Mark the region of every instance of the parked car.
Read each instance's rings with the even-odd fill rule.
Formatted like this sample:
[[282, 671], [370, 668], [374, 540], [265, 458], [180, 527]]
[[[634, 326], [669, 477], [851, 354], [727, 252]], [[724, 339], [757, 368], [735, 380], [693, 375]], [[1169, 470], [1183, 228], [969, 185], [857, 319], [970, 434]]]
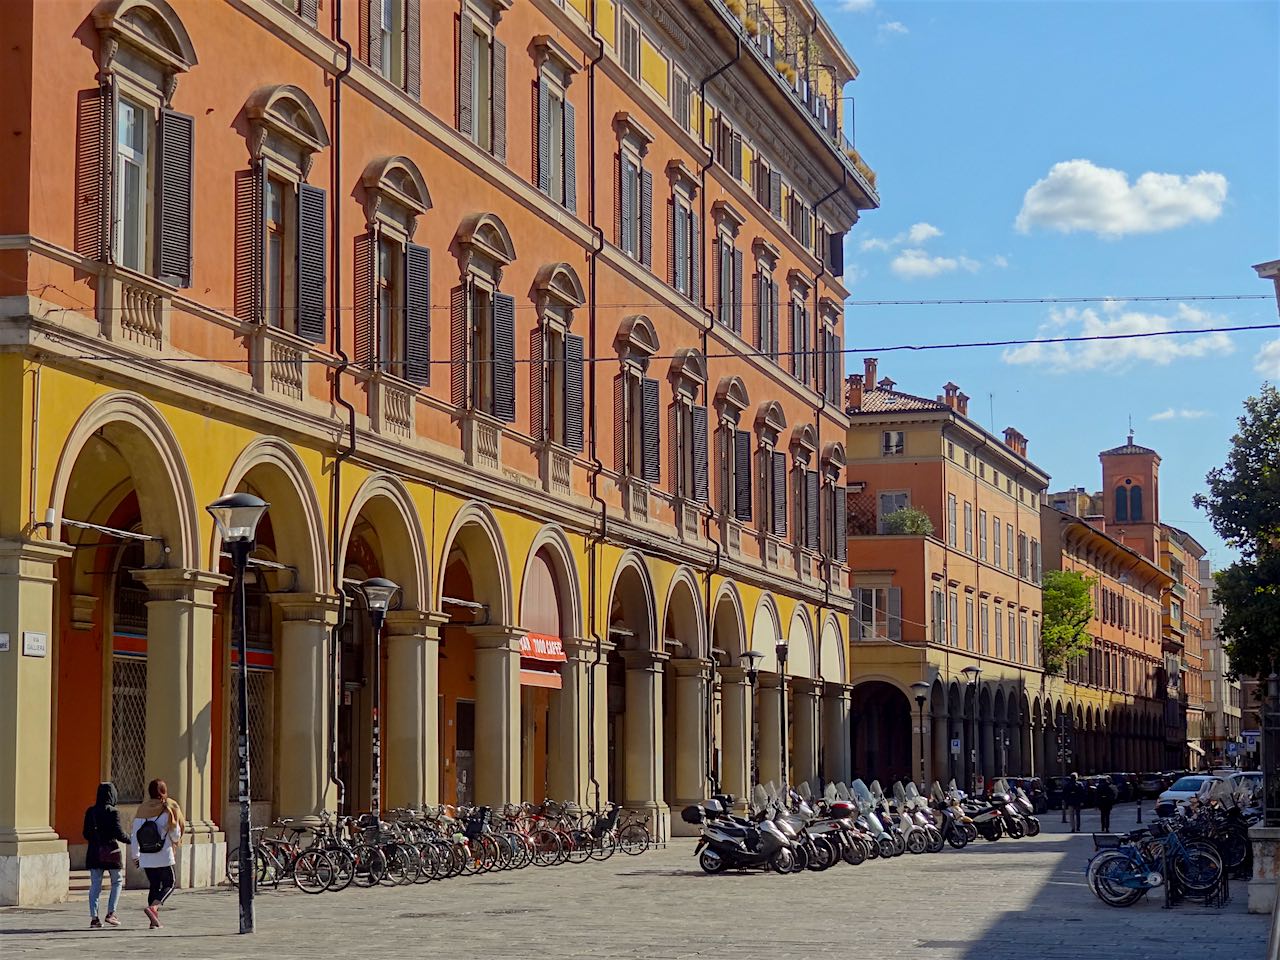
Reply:
[[1260, 793], [1263, 783], [1263, 775], [1261, 771], [1238, 771], [1225, 778], [1230, 781], [1232, 792], [1237, 793], [1246, 787], [1255, 795]]
[[1194, 797], [1208, 785], [1220, 782], [1220, 778], [1208, 775], [1188, 775], [1178, 779], [1166, 790], [1159, 795], [1155, 809], [1156, 815], [1164, 817], [1173, 815], [1177, 810], [1180, 803]]
[[1062, 806], [1062, 798], [1065, 785], [1070, 778], [1065, 776], [1054, 776], [1048, 778], [1046, 782], [1046, 801], [1049, 809], [1060, 809]]
[[1025, 791], [1032, 802], [1035, 814], [1041, 814], [1049, 809], [1048, 796], [1045, 786], [1041, 778], [1037, 777], [1016, 777], [1007, 779], [1009, 784], [1013, 787], [1020, 787]]
[[1155, 798], [1170, 785], [1162, 773], [1156, 772], [1144, 773], [1139, 777], [1138, 786], [1139, 795], [1143, 798]]

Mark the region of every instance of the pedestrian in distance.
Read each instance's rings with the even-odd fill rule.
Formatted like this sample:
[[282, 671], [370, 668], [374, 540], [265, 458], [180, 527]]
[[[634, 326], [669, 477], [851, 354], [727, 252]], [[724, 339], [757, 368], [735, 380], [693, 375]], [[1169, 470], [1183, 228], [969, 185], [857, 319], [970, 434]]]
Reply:
[[1071, 816], [1071, 832], [1078, 832], [1081, 827], [1081, 809], [1085, 801], [1086, 793], [1084, 784], [1080, 781], [1078, 773], [1072, 772], [1064, 790], [1064, 803], [1069, 807]]
[[[103, 782], [98, 785], [95, 803], [85, 811], [82, 833], [87, 844], [85, 864], [90, 874], [89, 907], [91, 929], [102, 929], [104, 920], [108, 926], [119, 926], [119, 920], [116, 912], [122, 887], [123, 855], [118, 843], [128, 843], [131, 837], [122, 830], [116, 806], [118, 795], [113, 783]], [[100, 918], [98, 907], [105, 873], [109, 874], [110, 890], [105, 918]]]
[[158, 918], [158, 909], [167, 899], [175, 885], [174, 868], [175, 860], [174, 849], [182, 840], [183, 816], [178, 803], [168, 796], [167, 785], [164, 780], [154, 779], [148, 785], [148, 798], [137, 809], [131, 832], [131, 847], [134, 863], [145, 870], [149, 883], [148, 903], [144, 909], [153, 930], [162, 926]]
[[1118, 798], [1118, 791], [1110, 779], [1105, 779], [1099, 786], [1097, 792], [1097, 801], [1100, 817], [1100, 831], [1106, 833], [1110, 832], [1110, 818], [1112, 809]]

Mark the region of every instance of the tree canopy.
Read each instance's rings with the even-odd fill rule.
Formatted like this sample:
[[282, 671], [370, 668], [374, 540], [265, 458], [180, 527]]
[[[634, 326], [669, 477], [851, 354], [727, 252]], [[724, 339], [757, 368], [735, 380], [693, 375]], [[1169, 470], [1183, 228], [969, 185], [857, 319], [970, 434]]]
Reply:
[[908, 535], [927, 536], [933, 534], [934, 526], [928, 514], [922, 509], [915, 507], [904, 507], [888, 515], [883, 518], [883, 527], [885, 534], [894, 535]]
[[1212, 469], [1206, 477], [1207, 493], [1196, 495], [1195, 506], [1205, 509], [1216, 531], [1240, 553], [1240, 559], [1215, 574], [1215, 598], [1224, 608], [1219, 630], [1235, 673], [1264, 677], [1280, 669], [1280, 391], [1265, 382], [1258, 396], [1247, 398], [1224, 466]]
[[1095, 580], [1076, 571], [1049, 570], [1044, 572], [1042, 588], [1042, 663], [1046, 674], [1058, 675], [1068, 661], [1080, 656], [1089, 649], [1091, 639], [1088, 628], [1094, 614], [1092, 594]]

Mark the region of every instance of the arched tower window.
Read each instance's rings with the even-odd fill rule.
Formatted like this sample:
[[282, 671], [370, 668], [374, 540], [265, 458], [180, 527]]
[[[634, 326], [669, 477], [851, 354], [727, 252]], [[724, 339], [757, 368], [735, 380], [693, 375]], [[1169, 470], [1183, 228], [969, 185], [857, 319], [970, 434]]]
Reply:
[[1139, 485], [1133, 485], [1129, 491], [1129, 519], [1134, 522], [1143, 521], [1143, 504], [1142, 487]]
[[1118, 486], [1115, 490], [1115, 519], [1120, 522], [1125, 522], [1129, 520], [1129, 502], [1128, 491], [1125, 486]]

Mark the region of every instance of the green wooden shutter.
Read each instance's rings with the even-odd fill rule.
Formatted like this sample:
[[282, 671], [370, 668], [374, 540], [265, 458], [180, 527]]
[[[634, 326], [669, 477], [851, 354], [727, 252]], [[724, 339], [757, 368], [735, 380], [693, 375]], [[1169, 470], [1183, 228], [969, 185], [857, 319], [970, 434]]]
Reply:
[[563, 105], [564, 151], [563, 168], [565, 205], [569, 212], [576, 213], [577, 209], [576, 146], [575, 114], [573, 106], [566, 97]]
[[708, 412], [705, 406], [697, 405], [692, 408], [692, 434], [693, 500], [703, 504], [709, 503], [708, 462]]

